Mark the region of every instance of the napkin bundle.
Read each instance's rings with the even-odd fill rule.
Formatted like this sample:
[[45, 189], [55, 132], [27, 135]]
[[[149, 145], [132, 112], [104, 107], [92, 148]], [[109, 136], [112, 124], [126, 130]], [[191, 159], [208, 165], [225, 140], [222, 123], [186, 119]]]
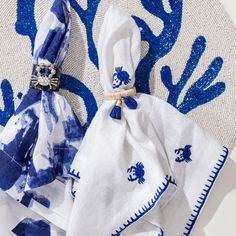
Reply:
[[[136, 93], [135, 84], [135, 72], [140, 59], [141, 49], [140, 31], [131, 16], [118, 7], [111, 6], [106, 13], [99, 37], [98, 46], [100, 81], [104, 91], [105, 100], [98, 111], [82, 142], [83, 130], [66, 99], [57, 93], [60, 83], [61, 68], [67, 52], [71, 26], [70, 4], [68, 0], [54, 0], [53, 4], [39, 28], [35, 42], [33, 71], [29, 90], [14, 114], [0, 135], [0, 189], [60, 229], [63, 235], [67, 230], [67, 235], [102, 235], [150, 236], [163, 235], [172, 236], [189, 235], [200, 214], [215, 181], [227, 158], [228, 150], [220, 145], [217, 140], [166, 102], [150, 95]], [[29, 218], [23, 220], [14, 230], [21, 230], [22, 225], [33, 222]], [[74, 204], [69, 194], [75, 196]], [[70, 215], [69, 227], [66, 226]]]
[[111, 6], [107, 12], [101, 29], [98, 44], [98, 49], [100, 76], [100, 81], [104, 90], [106, 99], [100, 107], [85, 136], [71, 167], [71, 172], [77, 174], [75, 187], [76, 194], [67, 235], [82, 235], [91, 236], [95, 234], [102, 235], [146, 235], [163, 235], [172, 236], [189, 235], [194, 224], [227, 157], [228, 150], [220, 145], [217, 140], [189, 119], [167, 103], [153, 96], [144, 94], [136, 94], [135, 85], [135, 71], [140, 58], [140, 48], [141, 42], [139, 29], [130, 15], [119, 8]]
[[68, 49], [71, 26], [71, 14], [69, 1], [65, 0], [55, 0], [50, 10], [44, 18], [38, 30], [35, 42], [35, 46], [33, 55], [34, 61], [32, 76], [29, 89], [15, 113], [8, 122], [5, 128], [0, 135], [0, 188], [22, 204], [40, 214], [47, 219], [62, 228], [66, 230], [67, 220], [72, 204], [72, 199], [66, 194], [70, 189], [70, 182], [68, 177], [68, 173], [71, 164], [76, 153], [79, 148], [83, 134], [83, 130], [81, 125], [65, 98], [56, 92], [59, 90], [61, 69], [64, 60]]

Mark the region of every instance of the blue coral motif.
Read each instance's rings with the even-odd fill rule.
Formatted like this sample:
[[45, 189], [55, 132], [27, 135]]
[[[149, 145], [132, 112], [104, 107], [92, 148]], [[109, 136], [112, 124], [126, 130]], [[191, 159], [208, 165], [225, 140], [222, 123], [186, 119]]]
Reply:
[[139, 162], [134, 166], [130, 166], [132, 167], [128, 168], [127, 173], [129, 173], [128, 179], [130, 182], [134, 182], [134, 181], [138, 180], [139, 185], [140, 184], [143, 184], [145, 181], [144, 175], [145, 175], [144, 165], [140, 162]]
[[193, 83], [186, 93], [182, 102], [179, 104], [177, 103], [181, 93], [187, 84], [198, 65], [206, 49], [206, 40], [204, 36], [200, 36], [196, 38], [193, 44], [189, 59], [188, 60], [184, 70], [179, 81], [175, 85], [173, 82], [174, 78], [173, 77], [171, 68], [168, 66], [164, 66], [161, 70], [161, 79], [163, 83], [168, 90], [169, 94], [167, 101], [169, 103], [178, 109], [181, 113], [186, 114], [192, 110], [213, 100], [218, 97], [225, 92], [226, 86], [224, 82], [217, 82], [212, 85], [212, 84], [219, 74], [222, 68], [224, 62], [222, 57], [215, 57], [208, 67], [208, 68], [200, 78], [200, 79]]
[[184, 162], [188, 163], [192, 161], [191, 157], [192, 153], [191, 152], [191, 147], [193, 146], [189, 145], [186, 145], [184, 148], [180, 148], [175, 150], [176, 155], [177, 153], [177, 158], [175, 160], [180, 163], [186, 161]]
[[33, 54], [34, 45], [37, 29], [35, 17], [34, 13], [35, 9], [35, 1], [37, 0], [17, 0], [17, 19], [15, 25], [16, 32], [24, 36], [28, 36], [31, 42], [31, 48]]
[[4, 108], [5, 109], [0, 109], [0, 125], [5, 126], [7, 122], [14, 113], [15, 108], [14, 101], [14, 96], [13, 89], [10, 82], [6, 79], [1, 82], [1, 89], [3, 98]]
[[77, 0], [70, 0], [70, 3], [72, 7], [76, 12], [80, 19], [83, 24], [84, 24], [86, 32], [87, 40], [88, 54], [91, 62], [98, 68], [98, 56], [97, 51], [94, 40], [93, 35], [93, 26], [95, 19], [98, 7], [101, 1], [102, 0], [87, 0], [87, 9], [83, 9]]
[[114, 79], [112, 87], [114, 88], [118, 88], [123, 85], [127, 85], [131, 80], [129, 75], [128, 72], [123, 70], [123, 67], [116, 67], [115, 70], [116, 71], [113, 75], [113, 81]]
[[[151, 77], [150, 75], [154, 65], [170, 52], [178, 39], [182, 26], [183, 0], [168, 0], [171, 11], [166, 11], [162, 0], [139, 0], [144, 9], [158, 20], [162, 20], [164, 26], [162, 31], [159, 35], [155, 35], [152, 29], [145, 20], [136, 16], [132, 16], [141, 30], [141, 34], [142, 40], [148, 43], [149, 47], [147, 54], [141, 60], [135, 73], [136, 81], [135, 85], [138, 92], [150, 93], [149, 81]], [[178, 83], [174, 85], [173, 81], [177, 81], [173, 77], [171, 68], [167, 65], [162, 68], [161, 73], [161, 80], [169, 92], [168, 102], [175, 107], [181, 112], [186, 114], [200, 106], [210, 102], [218, 97], [226, 91], [226, 84], [223, 82], [218, 82], [212, 85], [211, 84], [218, 76], [222, 68], [224, 61], [220, 56], [213, 59], [208, 68], [198, 81], [192, 84], [186, 93], [182, 102], [178, 104], [178, 100], [185, 86], [189, 81], [201, 58], [206, 48], [206, 40], [204, 36], [198, 36], [193, 44], [190, 57], [186, 64], [185, 68]], [[88, 52], [91, 61], [98, 69], [98, 61], [97, 50], [94, 41], [93, 30], [93, 26], [98, 8], [101, 0], [87, 0], [87, 7], [85, 10], [77, 0], [70, 0], [71, 5], [78, 15], [85, 27], [86, 31]], [[35, 0], [17, 0], [17, 9], [16, 32], [24, 36], [28, 36], [31, 42], [33, 50], [35, 36], [37, 31], [35, 17]], [[88, 116], [84, 128], [87, 129], [97, 111], [97, 104], [93, 94], [82, 82], [76, 82], [80, 80], [69, 75], [64, 75], [62, 79], [63, 80], [61, 88], [65, 89], [79, 96], [84, 100], [86, 109]], [[1, 117], [0, 124], [4, 126], [14, 111], [14, 103], [11, 98], [9, 105], [5, 103], [5, 112], [0, 112]], [[54, 14], [61, 18], [57, 10], [53, 10]], [[3, 92], [4, 101], [7, 101], [7, 94]], [[8, 91], [12, 94], [10, 87]], [[10, 112], [6, 110], [9, 106]]]
[[142, 40], [148, 43], [149, 47], [147, 54], [142, 58], [135, 73], [136, 80], [135, 85], [138, 92], [150, 94], [150, 88], [149, 81], [152, 77], [150, 76], [153, 68], [158, 61], [165, 56], [171, 51], [177, 40], [181, 29], [182, 23], [183, 4], [183, 0], [169, 0], [168, 2], [172, 12], [167, 12], [164, 7], [163, 0], [141, 0], [141, 3], [145, 10], [157, 19], [157, 21], [161, 20], [164, 26], [162, 31], [159, 35], [155, 35], [153, 31], [144, 19], [142, 19], [137, 16], [132, 16], [141, 30], [141, 36]]

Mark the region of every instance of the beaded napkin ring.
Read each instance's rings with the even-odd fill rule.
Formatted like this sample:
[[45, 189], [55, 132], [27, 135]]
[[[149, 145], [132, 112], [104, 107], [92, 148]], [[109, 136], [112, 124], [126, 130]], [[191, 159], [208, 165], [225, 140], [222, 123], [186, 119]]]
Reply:
[[33, 68], [32, 75], [30, 83], [30, 88], [35, 88], [40, 90], [51, 91], [57, 91], [59, 90], [60, 78], [61, 73], [59, 69], [52, 65], [48, 65], [41, 64], [37, 65], [34, 65]]
[[121, 110], [124, 100], [124, 102], [128, 108], [133, 109], [137, 109], [138, 103], [137, 105], [137, 101], [131, 96], [135, 96], [136, 94], [136, 89], [134, 86], [133, 88], [123, 91], [114, 93], [104, 93], [105, 99], [108, 100], [116, 100], [115, 106], [113, 108], [110, 114], [111, 117], [115, 119], [121, 120]]

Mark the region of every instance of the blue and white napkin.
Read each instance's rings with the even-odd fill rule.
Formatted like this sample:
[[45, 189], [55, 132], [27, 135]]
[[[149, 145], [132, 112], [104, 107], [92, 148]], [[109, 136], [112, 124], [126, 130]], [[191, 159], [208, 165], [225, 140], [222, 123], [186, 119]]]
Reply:
[[228, 150], [220, 145], [217, 140], [189, 119], [167, 103], [153, 96], [142, 94], [135, 94], [135, 71], [140, 59], [140, 48], [141, 42], [139, 29], [130, 15], [116, 7], [110, 7], [106, 14], [101, 30], [98, 45], [100, 80], [107, 100], [103, 102], [85, 136], [78, 152], [73, 162], [71, 171], [76, 177], [76, 196], [67, 234], [68, 236], [81, 235], [91, 236], [95, 234], [103, 236], [116, 236], [120, 235], [131, 236], [155, 236], [160, 235], [172, 236], [189, 235], [209, 194], [214, 182], [227, 158]]
[[31, 83], [31, 87], [24, 96], [22, 101], [15, 113], [8, 122], [5, 128], [0, 135], [0, 189], [7, 193], [16, 200], [39, 214], [51, 222], [64, 230], [67, 228], [67, 221], [73, 201], [70, 196], [71, 182], [68, 177], [68, 172], [75, 155], [79, 148], [83, 134], [83, 130], [79, 122], [65, 98], [56, 92], [59, 88], [61, 68], [68, 49], [71, 26], [71, 17], [69, 0], [55, 0], [50, 10], [44, 18], [38, 30], [35, 42], [34, 55], [34, 63]]
[[[140, 59], [140, 48], [141, 44], [140, 31], [131, 17], [120, 9], [115, 7], [110, 7], [105, 16], [98, 43], [98, 48], [100, 75], [100, 80], [106, 96], [109, 100], [104, 101], [97, 113], [83, 140], [80, 149], [73, 162], [71, 172], [77, 175], [76, 195], [68, 230], [67, 235], [82, 235], [91, 236], [95, 234], [100, 235], [118, 235], [153, 209], [161, 199], [161, 205], [165, 204], [175, 191], [176, 187], [175, 179], [169, 165], [166, 151], [156, 129], [156, 122], [152, 121], [149, 114], [152, 110], [153, 102], [153, 97], [146, 95], [135, 95], [135, 71]], [[122, 93], [121, 99], [113, 100], [113, 96], [117, 96]]]

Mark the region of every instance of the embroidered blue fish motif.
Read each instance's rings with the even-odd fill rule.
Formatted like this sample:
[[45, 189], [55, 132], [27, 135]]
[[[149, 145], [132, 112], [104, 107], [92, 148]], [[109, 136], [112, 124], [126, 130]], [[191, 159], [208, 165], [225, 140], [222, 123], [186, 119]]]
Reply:
[[116, 67], [115, 70], [116, 71], [113, 75], [113, 89], [118, 88], [122, 85], [127, 85], [131, 80], [130, 76], [129, 76], [128, 72], [123, 70], [123, 67]]
[[134, 181], [138, 180], [139, 185], [140, 184], [143, 184], [145, 181], [144, 175], [145, 175], [144, 165], [140, 162], [137, 162], [135, 166], [131, 166], [127, 171], [127, 173], [129, 173], [128, 179], [130, 182], [134, 182]]
[[193, 146], [189, 145], [187, 145], [183, 148], [180, 148], [175, 150], [176, 155], [177, 153], [177, 159], [176, 157], [175, 161], [180, 163], [186, 161], [184, 162], [188, 163], [192, 161], [191, 156], [192, 152], [191, 154], [191, 147]]

